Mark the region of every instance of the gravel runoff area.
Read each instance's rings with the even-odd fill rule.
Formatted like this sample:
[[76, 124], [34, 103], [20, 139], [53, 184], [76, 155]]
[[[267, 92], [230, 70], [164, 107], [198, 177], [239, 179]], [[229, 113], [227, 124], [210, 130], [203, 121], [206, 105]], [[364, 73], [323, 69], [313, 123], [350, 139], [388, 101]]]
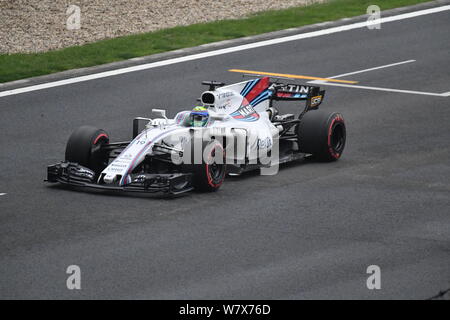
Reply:
[[[0, 53], [27, 53], [40, 52], [93, 42], [104, 39], [133, 34], [147, 32], [171, 27], [231, 18], [240, 18], [256, 12], [274, 9], [280, 9], [327, 1], [324, 0], [204, 0], [0, 0]], [[77, 5], [80, 9], [80, 30], [67, 30], [67, 21], [73, 12], [66, 13], [70, 5]]]

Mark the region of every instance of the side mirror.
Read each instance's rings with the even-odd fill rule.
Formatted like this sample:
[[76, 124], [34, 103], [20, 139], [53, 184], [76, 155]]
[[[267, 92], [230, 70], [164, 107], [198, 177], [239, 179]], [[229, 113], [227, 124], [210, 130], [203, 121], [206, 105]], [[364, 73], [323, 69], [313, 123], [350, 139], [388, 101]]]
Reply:
[[161, 117], [165, 119], [167, 119], [166, 114], [166, 110], [160, 109], [152, 109], [152, 113], [157, 116]]
[[147, 118], [138, 117], [133, 119], [133, 139], [136, 138], [140, 131], [139, 125], [141, 122], [145, 122], [147, 123], [151, 121], [151, 119]]

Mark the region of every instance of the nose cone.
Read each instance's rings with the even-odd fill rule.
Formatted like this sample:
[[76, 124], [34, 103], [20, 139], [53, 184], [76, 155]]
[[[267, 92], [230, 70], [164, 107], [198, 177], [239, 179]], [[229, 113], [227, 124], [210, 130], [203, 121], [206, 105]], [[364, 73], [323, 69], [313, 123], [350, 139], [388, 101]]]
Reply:
[[115, 182], [116, 180], [117, 175], [116, 177], [116, 175], [111, 173], [107, 173], [103, 178], [103, 181], [107, 184], [111, 184]]

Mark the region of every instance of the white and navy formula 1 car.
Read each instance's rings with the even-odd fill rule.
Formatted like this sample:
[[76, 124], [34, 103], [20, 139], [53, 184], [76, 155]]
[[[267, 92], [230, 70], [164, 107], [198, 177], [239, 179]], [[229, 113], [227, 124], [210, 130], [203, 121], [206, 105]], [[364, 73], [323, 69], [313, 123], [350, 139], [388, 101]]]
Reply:
[[[135, 118], [133, 122], [133, 140], [124, 142], [111, 142], [108, 134], [104, 131], [91, 126], [79, 127], [69, 138], [65, 154], [65, 161], [49, 166], [47, 172], [47, 181], [78, 187], [149, 193], [158, 192], [177, 194], [193, 190], [216, 191], [222, 184], [226, 174], [240, 174], [245, 171], [268, 167], [311, 156], [320, 161], [334, 161], [341, 157], [346, 142], [346, 129], [342, 114], [317, 111], [324, 98], [325, 92], [314, 86], [281, 83], [279, 78], [273, 81], [267, 76], [230, 85], [212, 81], [202, 82], [210, 88], [200, 96], [201, 105], [192, 110], [179, 112], [173, 119], [167, 119], [165, 110], [153, 109], [154, 118]], [[283, 101], [306, 101], [306, 106], [300, 110], [298, 115], [280, 113], [274, 103]], [[143, 130], [138, 129], [145, 124]]]

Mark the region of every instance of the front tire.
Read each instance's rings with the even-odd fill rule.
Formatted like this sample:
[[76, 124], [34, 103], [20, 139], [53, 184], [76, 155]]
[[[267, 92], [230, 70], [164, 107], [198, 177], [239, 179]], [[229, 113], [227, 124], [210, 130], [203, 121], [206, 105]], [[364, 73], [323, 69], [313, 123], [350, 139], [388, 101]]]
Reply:
[[109, 143], [109, 135], [103, 130], [90, 126], [82, 126], [73, 132], [67, 143], [65, 155], [66, 161], [78, 163], [79, 164], [94, 171], [98, 175], [108, 165], [109, 155], [101, 149], [102, 146]]
[[327, 112], [313, 110], [306, 113], [303, 117], [297, 128], [297, 133], [299, 144], [300, 152], [312, 154], [318, 161], [337, 161], [342, 155], [346, 141], [346, 129], [344, 119], [342, 115], [338, 113], [325, 113]]
[[226, 161], [224, 148], [220, 142], [214, 139], [212, 142], [202, 142], [202, 156], [201, 163], [198, 164], [194, 163], [194, 152], [193, 143], [191, 146], [191, 164], [187, 165], [188, 171], [193, 173], [192, 182], [194, 187], [197, 191], [208, 192], [213, 192], [218, 190], [223, 183], [226, 173]]

